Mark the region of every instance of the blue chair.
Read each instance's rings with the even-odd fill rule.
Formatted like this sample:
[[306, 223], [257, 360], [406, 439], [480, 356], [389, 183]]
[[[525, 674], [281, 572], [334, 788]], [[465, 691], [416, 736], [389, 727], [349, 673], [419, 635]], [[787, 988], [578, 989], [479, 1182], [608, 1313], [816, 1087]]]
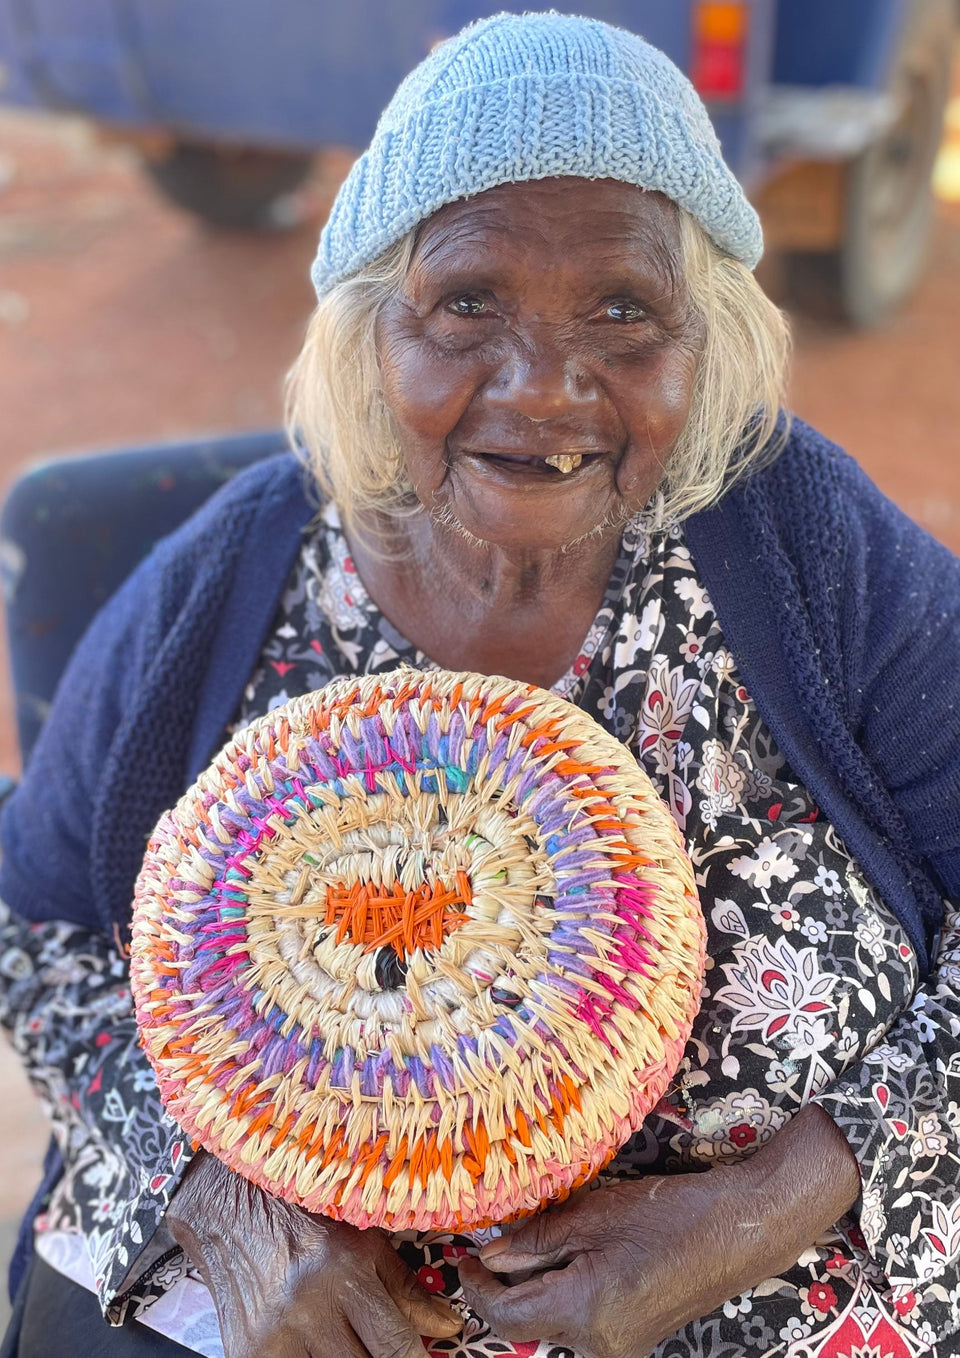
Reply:
[[45, 719], [61, 675], [72, 650], [97, 611], [156, 542], [183, 522], [210, 494], [242, 468], [285, 447], [284, 434], [272, 431], [163, 445], [46, 462], [28, 471], [15, 483], [0, 514], [0, 573], [3, 585], [20, 750], [25, 762]]

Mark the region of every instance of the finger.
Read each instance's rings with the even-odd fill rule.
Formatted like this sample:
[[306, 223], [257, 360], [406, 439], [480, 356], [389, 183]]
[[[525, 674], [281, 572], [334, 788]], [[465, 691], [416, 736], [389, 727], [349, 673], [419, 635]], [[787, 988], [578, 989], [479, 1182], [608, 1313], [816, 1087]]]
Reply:
[[277, 1317], [274, 1325], [269, 1318], [261, 1316], [254, 1323], [244, 1306], [223, 1307], [215, 1293], [216, 1309], [225, 1358], [306, 1358], [308, 1351], [303, 1340], [293, 1333], [284, 1319]]
[[424, 1358], [425, 1346], [418, 1330], [411, 1325], [387, 1293], [383, 1292], [380, 1296], [367, 1298], [360, 1306], [351, 1308], [348, 1317], [369, 1358]]
[[349, 1327], [340, 1326], [324, 1326], [320, 1333], [293, 1332], [286, 1324], [272, 1332], [262, 1331], [255, 1335], [245, 1334], [240, 1339], [232, 1339], [222, 1330], [224, 1358], [370, 1358], [369, 1353]]
[[564, 1296], [554, 1280], [562, 1275], [546, 1275], [512, 1287], [504, 1284], [476, 1259], [465, 1257], [459, 1261], [460, 1277], [465, 1299], [502, 1339], [519, 1342], [543, 1341], [559, 1337], [564, 1331]]
[[363, 1346], [350, 1326], [342, 1321], [322, 1321], [312, 1313], [298, 1307], [288, 1308], [288, 1318], [278, 1323], [275, 1328], [261, 1326], [255, 1334], [246, 1329], [240, 1336], [230, 1336], [220, 1327], [224, 1345], [224, 1358], [371, 1358], [368, 1350]]
[[413, 1272], [388, 1244], [377, 1264], [378, 1273], [388, 1292], [403, 1316], [420, 1334], [433, 1338], [451, 1338], [460, 1332], [463, 1322], [461, 1315], [448, 1301], [425, 1293]]
[[[296, 1358], [338, 1358], [371, 1358], [370, 1352], [349, 1327], [325, 1327], [322, 1334], [318, 1333], [310, 1338], [307, 1347], [296, 1350]], [[250, 1358], [262, 1358], [259, 1353]], [[422, 1352], [417, 1358], [423, 1358]]]
[[487, 1268], [499, 1273], [547, 1268], [568, 1261], [583, 1249], [568, 1212], [558, 1211], [535, 1216], [514, 1231], [490, 1242], [479, 1251], [479, 1258]]

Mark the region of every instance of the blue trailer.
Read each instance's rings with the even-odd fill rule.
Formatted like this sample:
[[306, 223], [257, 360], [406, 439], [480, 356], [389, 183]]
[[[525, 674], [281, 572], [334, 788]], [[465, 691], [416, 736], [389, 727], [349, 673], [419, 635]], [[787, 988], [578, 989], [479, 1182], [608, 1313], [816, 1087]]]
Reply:
[[[363, 147], [398, 80], [439, 40], [472, 19], [503, 9], [505, 0], [353, 0], [349, 6], [325, 0], [33, 0], [0, 0], [0, 100], [80, 113], [121, 130], [151, 149], [144, 164], [168, 197], [222, 226], [264, 227], [281, 219], [278, 205], [305, 175], [319, 146]], [[691, 77], [710, 107], [728, 159], [762, 210], [769, 240], [806, 298], [817, 294], [858, 325], [878, 322], [906, 295], [920, 270], [930, 211], [930, 174], [948, 92], [956, 0], [577, 0], [571, 4], [553, 2], [553, 8], [590, 14], [634, 29], [668, 52]]]

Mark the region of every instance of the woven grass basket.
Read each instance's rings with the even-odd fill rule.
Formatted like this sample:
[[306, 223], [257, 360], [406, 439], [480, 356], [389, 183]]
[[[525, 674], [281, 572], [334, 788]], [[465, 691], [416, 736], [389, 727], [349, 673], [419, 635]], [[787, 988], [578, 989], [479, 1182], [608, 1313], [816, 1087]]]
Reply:
[[468, 1231], [530, 1214], [583, 1184], [608, 1162], [662, 1097], [681, 1057], [699, 1001], [706, 937], [691, 870], [673, 820], [629, 752], [588, 716], [550, 693], [500, 677], [408, 670], [337, 682], [275, 710], [240, 733], [155, 828], [136, 890], [131, 974], [141, 1035], [168, 1110], [195, 1141], [274, 1195], [360, 1227]]

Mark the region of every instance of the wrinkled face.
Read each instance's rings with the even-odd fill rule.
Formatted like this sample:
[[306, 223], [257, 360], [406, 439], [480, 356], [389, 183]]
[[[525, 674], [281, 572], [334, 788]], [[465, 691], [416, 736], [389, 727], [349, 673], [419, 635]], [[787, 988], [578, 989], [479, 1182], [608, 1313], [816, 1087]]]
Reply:
[[421, 227], [401, 294], [380, 313], [377, 335], [385, 397], [394, 419], [409, 477], [422, 504], [485, 541], [510, 549], [552, 549], [571, 543], [605, 524], [618, 526], [648, 501], [689, 414], [701, 332], [688, 304], [679, 265], [679, 231], [675, 206], [662, 196], [611, 180], [564, 178], [503, 186], [441, 209]]

